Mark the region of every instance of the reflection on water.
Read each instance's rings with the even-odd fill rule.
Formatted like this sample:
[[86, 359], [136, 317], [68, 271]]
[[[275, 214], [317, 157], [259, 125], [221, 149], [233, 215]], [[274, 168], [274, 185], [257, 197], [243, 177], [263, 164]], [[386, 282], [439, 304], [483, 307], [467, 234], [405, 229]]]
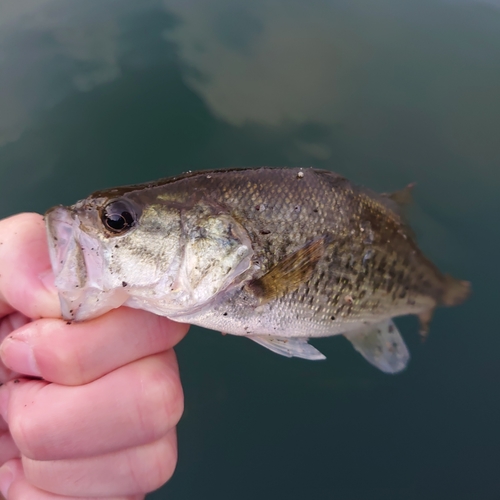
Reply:
[[464, 307], [437, 312], [427, 344], [419, 345], [413, 319], [400, 320], [413, 356], [408, 372], [398, 377], [385, 377], [363, 363], [342, 339], [324, 339], [315, 343], [329, 358], [322, 364], [280, 359], [245, 341], [195, 329], [178, 349], [186, 393], [186, 414], [180, 426], [180, 464], [174, 480], [151, 498], [273, 498], [399, 499], [498, 498], [500, 398], [489, 386], [499, 379], [496, 290], [500, 275], [497, 257], [500, 244], [497, 216], [500, 205], [500, 10], [498, 2], [439, 1], [299, 0], [254, 1], [150, 0], [1, 0], [0, 5], [0, 217], [24, 210], [42, 211], [55, 203], [70, 203], [98, 188], [152, 179], [194, 169], [264, 165], [311, 165], [336, 171], [373, 188], [388, 192], [416, 180], [416, 202], [410, 214], [423, 248], [444, 270], [473, 281], [474, 296]]

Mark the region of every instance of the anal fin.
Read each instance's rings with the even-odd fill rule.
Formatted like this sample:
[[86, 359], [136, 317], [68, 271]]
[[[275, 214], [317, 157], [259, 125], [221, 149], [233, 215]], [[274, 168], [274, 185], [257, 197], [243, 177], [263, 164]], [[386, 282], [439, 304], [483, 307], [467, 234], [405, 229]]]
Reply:
[[248, 338], [276, 353], [288, 357], [296, 357], [311, 360], [323, 360], [327, 358], [324, 355], [314, 347], [308, 343], [308, 338], [289, 338], [261, 335], [252, 335], [247, 337]]
[[408, 349], [396, 326], [392, 320], [388, 319], [376, 324], [371, 324], [357, 330], [343, 334], [353, 345], [356, 350], [370, 363], [384, 372], [393, 374], [401, 371], [407, 366], [410, 356]]

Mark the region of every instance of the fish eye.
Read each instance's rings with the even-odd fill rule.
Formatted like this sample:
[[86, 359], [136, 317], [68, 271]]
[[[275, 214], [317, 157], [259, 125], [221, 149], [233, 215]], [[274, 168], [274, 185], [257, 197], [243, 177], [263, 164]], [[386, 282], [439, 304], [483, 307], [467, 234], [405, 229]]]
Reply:
[[110, 203], [102, 210], [101, 219], [105, 227], [111, 232], [116, 234], [120, 234], [125, 232], [132, 228], [136, 223], [137, 219], [137, 215], [132, 204], [124, 200], [118, 200]]

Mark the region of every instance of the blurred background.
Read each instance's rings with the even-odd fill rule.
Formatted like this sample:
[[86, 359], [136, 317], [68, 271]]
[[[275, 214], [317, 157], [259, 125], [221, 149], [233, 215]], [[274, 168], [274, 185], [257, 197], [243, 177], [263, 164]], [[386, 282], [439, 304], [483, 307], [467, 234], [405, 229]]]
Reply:
[[473, 297], [461, 307], [437, 311], [427, 343], [420, 343], [414, 318], [397, 320], [413, 355], [408, 369], [399, 376], [384, 375], [364, 361], [342, 337], [313, 341], [329, 360], [318, 363], [282, 358], [247, 340], [194, 328], [177, 349], [186, 396], [186, 412], [179, 426], [179, 465], [172, 480], [148, 500], [318, 499], [355, 500], [500, 499], [500, 337], [498, 311], [500, 272], [500, 0], [481, 1], [467, 0], [211, 0], [0, 0], [0, 218], [22, 211], [43, 211], [57, 203], [69, 204], [100, 188], [145, 181], [198, 169], [255, 166], [310, 166], [337, 171], [355, 182], [384, 192], [417, 182], [410, 216], [422, 249], [445, 271], [473, 282]]

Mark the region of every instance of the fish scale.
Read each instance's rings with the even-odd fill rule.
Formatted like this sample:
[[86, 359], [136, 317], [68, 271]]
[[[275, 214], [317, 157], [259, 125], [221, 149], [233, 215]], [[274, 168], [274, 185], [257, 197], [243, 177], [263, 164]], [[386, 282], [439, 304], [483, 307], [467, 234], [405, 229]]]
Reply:
[[[46, 216], [51, 256], [64, 315], [69, 319], [85, 320], [122, 305], [141, 308], [175, 319], [237, 335], [246, 336], [280, 354], [315, 359], [324, 357], [306, 340], [316, 337], [344, 334], [365, 358], [380, 369], [392, 373], [403, 369], [410, 356], [391, 318], [407, 314], [419, 314], [425, 328], [436, 305], [455, 305], [466, 298], [470, 285], [442, 274], [420, 251], [396, 201], [404, 199], [403, 192], [393, 196], [379, 194], [356, 186], [340, 175], [310, 168], [257, 168], [196, 172], [151, 183], [100, 191], [70, 207], [54, 207]], [[76, 274], [85, 284], [76, 290]]]

